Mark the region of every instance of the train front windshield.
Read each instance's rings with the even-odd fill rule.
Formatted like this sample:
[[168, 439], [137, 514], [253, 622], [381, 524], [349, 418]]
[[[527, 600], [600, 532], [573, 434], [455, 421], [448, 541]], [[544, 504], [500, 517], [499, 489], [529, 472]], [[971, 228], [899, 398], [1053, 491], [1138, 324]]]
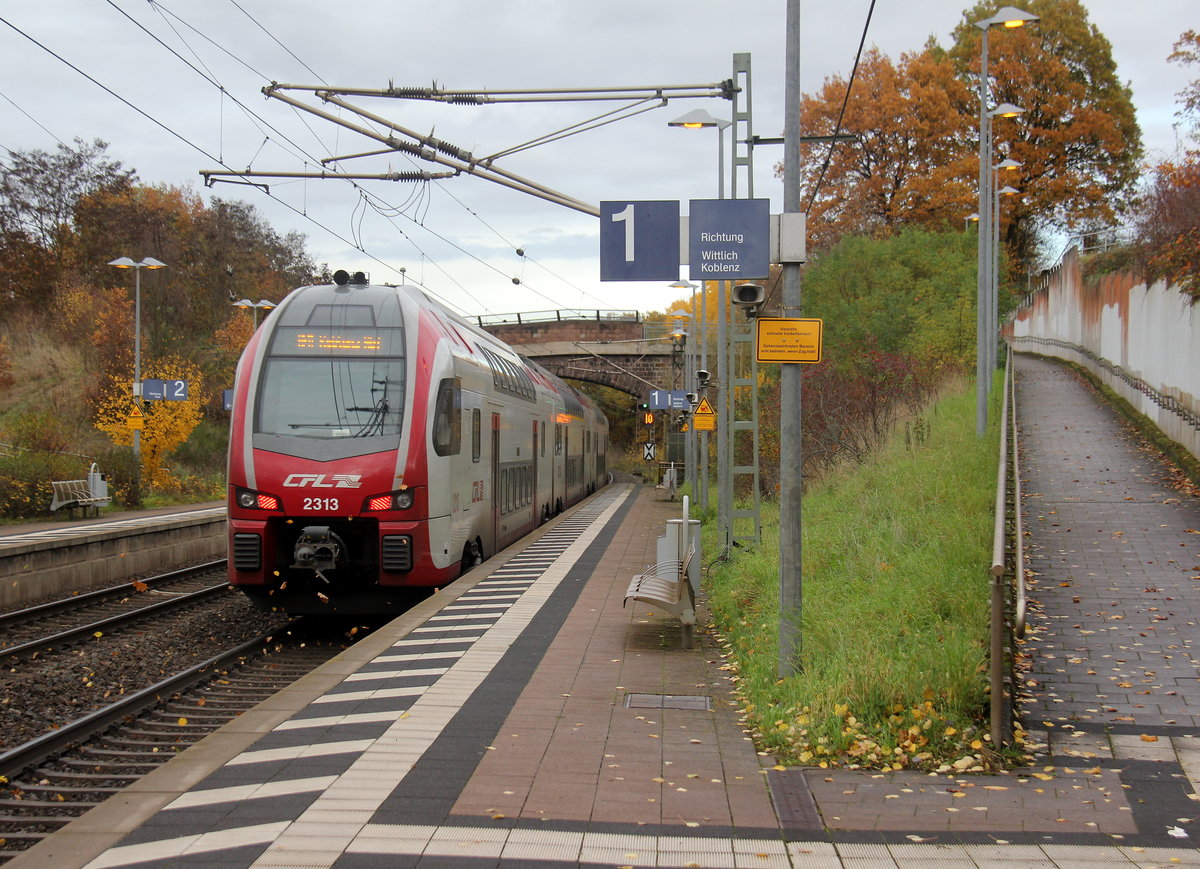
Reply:
[[404, 413], [404, 333], [401, 327], [352, 327], [326, 328], [277, 326], [259, 384], [256, 432], [263, 434], [316, 439], [399, 437]]

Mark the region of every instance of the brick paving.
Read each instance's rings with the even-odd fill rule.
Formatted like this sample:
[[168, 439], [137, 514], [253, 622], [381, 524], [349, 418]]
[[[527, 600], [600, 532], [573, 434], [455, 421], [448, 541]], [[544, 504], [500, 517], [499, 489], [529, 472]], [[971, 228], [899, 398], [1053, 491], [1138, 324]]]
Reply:
[[[738, 723], [728, 680], [719, 669], [719, 656], [710, 635], [696, 631], [697, 649], [683, 650], [681, 629], [649, 606], [635, 602], [622, 606], [627, 581], [656, 560], [655, 542], [667, 519], [680, 517], [680, 502], [659, 500], [653, 489], [645, 488], [626, 519], [616, 545], [610, 546], [558, 635], [455, 806], [454, 814], [497, 816], [527, 820], [587, 821], [595, 824], [676, 825], [684, 829], [778, 828], [755, 748]], [[712, 709], [640, 708], [625, 705], [629, 695], [712, 697]]]
[[1025, 510], [1035, 606], [1028, 648], [1032, 661], [1033, 695], [1025, 710], [1031, 721], [1088, 730], [1112, 728], [1119, 732], [1177, 727], [1183, 732], [1200, 734], [1200, 667], [1195, 647], [1200, 619], [1200, 513], [1199, 499], [1172, 489], [1167, 469], [1105, 405], [1098, 403], [1070, 369], [1034, 358], [1019, 357], [1018, 411], [1023, 433], [1026, 483]]

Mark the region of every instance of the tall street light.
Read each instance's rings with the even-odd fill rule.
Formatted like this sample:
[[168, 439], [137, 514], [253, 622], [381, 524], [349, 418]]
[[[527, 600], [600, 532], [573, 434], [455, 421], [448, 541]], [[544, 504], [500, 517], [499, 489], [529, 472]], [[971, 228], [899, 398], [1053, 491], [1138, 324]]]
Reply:
[[[140, 331], [140, 272], [143, 268], [150, 269], [164, 268], [167, 264], [148, 256], [138, 263], [128, 257], [121, 257], [107, 263], [111, 266], [121, 269], [135, 269], [135, 309], [134, 342], [135, 355], [134, 362], [134, 375], [132, 389], [135, 404], [140, 409], [140, 402], [142, 391], [140, 372], [141, 346]], [[140, 479], [140, 430], [136, 428], [132, 431], [133, 441], [133, 452], [135, 460], [135, 472]]]
[[986, 430], [988, 393], [992, 374], [988, 367], [990, 355], [987, 349], [987, 342], [995, 338], [987, 332], [991, 291], [993, 217], [991, 183], [992, 165], [991, 114], [989, 110], [988, 37], [991, 27], [1001, 26], [1011, 29], [1039, 19], [1036, 15], [1007, 5], [999, 10], [991, 17], [974, 23], [982, 32], [979, 86], [980, 111], [979, 118], [979, 196], [978, 213], [980, 217], [977, 269], [977, 404], [976, 425], [977, 435], [982, 437]]
[[998, 363], [998, 337], [999, 333], [998, 318], [998, 301], [1001, 204], [1003, 198], [1018, 195], [1021, 191], [1011, 185], [999, 186], [1003, 181], [1003, 176], [1018, 168], [1023, 164], [1011, 159], [1006, 159], [994, 167], [993, 181], [996, 188], [993, 197], [993, 234], [991, 244], [992, 263], [990, 269], [991, 279], [991, 292], [988, 305], [989, 322], [988, 333], [991, 337], [988, 343], [989, 355], [988, 363], [990, 372], [996, 370]]
[[[729, 388], [727, 324], [727, 302], [729, 287], [728, 281], [719, 281], [716, 315], [717, 331], [717, 373], [716, 382], [719, 392], [716, 398], [718, 406], [717, 453], [718, 525], [723, 548], [728, 546], [732, 536], [732, 439], [729, 435], [729, 423], [728, 404]], [[724, 131], [732, 126], [732, 121], [715, 118], [703, 109], [696, 109], [668, 123], [669, 126], [691, 129], [717, 128], [718, 132], [718, 199], [725, 199], [724, 148]], [[701, 442], [701, 448], [707, 457], [707, 432]], [[707, 477], [704, 498], [700, 506], [707, 507]]]
[[[1023, 165], [1009, 157], [992, 167], [989, 181], [991, 188], [991, 199], [988, 277], [988, 290], [986, 306], [987, 318], [985, 329], [987, 353], [986, 362], [989, 374], [987, 386], [990, 392], [991, 382], [990, 372], [996, 371], [998, 361], [998, 305], [1000, 230], [1000, 198], [1018, 193], [1016, 189], [1010, 186], [999, 189], [1003, 174], [1008, 174]], [[1010, 119], [1024, 113], [1025, 109], [1005, 101], [990, 112], [989, 128], [996, 118]]]
[[[707, 507], [707, 456], [700, 451], [699, 434], [695, 429], [694, 406], [689, 415], [690, 422], [688, 431], [685, 435], [685, 457], [686, 473], [691, 486], [693, 500], [701, 510]], [[700, 345], [694, 339], [687, 347], [687, 361], [685, 367], [684, 390], [697, 393], [700, 391], [695, 372], [706, 364], [700, 360], [699, 352], [704, 344], [704, 334], [697, 331], [706, 325], [698, 319], [696, 307], [696, 290], [699, 285], [688, 281], [681, 280], [668, 285], [671, 289], [691, 291], [690, 335], [700, 335]]]

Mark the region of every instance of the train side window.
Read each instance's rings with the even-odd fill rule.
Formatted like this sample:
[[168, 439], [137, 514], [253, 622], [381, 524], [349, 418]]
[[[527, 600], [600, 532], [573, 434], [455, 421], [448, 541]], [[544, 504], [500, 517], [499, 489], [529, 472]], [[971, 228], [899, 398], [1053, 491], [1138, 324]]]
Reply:
[[563, 431], [565, 427], [560, 424], [556, 424], [555, 429], [555, 455], [560, 457], [563, 453]]
[[472, 461], [477, 464], [481, 458], [481, 412], [479, 408], [474, 408], [471, 413], [472, 419], [471, 423], [472, 429]]
[[461, 394], [459, 378], [447, 378], [440, 381], [436, 398], [432, 433], [435, 452], [440, 456], [457, 455], [461, 450]]
[[546, 453], [546, 425], [543, 420], [540, 424], [540, 443], [541, 457], [545, 457]]

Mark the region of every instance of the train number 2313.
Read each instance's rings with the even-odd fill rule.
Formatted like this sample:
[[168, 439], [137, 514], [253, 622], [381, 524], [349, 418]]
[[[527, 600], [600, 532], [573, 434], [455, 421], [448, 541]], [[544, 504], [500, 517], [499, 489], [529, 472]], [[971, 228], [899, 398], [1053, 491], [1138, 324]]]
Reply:
[[307, 497], [303, 499], [303, 510], [308, 511], [337, 512], [340, 510], [340, 503], [338, 498]]

